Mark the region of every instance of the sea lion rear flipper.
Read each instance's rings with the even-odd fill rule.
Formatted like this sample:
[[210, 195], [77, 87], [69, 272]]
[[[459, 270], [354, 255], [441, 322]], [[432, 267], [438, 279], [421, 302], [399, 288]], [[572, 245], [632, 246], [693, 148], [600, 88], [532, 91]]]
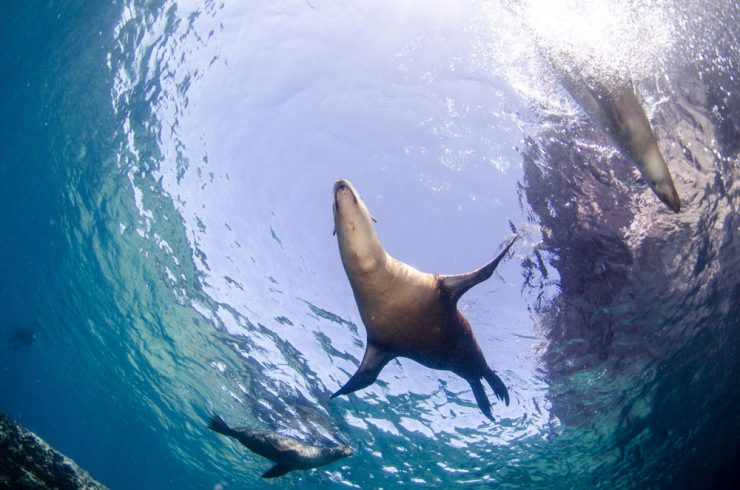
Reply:
[[482, 383], [481, 383], [479, 377], [474, 379], [469, 379], [468, 381], [470, 384], [477, 403], [479, 407], [486, 417], [493, 421], [493, 417], [491, 411], [491, 406], [483, 387]]
[[453, 303], [456, 303], [462, 295], [474, 286], [490, 278], [498, 265], [508, 252], [511, 247], [518, 238], [517, 234], [509, 243], [499, 255], [493, 260], [479, 269], [468, 273], [456, 275], [439, 275], [440, 283], [448, 292]]
[[334, 398], [340, 395], [348, 394], [366, 387], [373, 383], [377, 378], [380, 372], [385, 365], [391, 358], [384, 350], [371, 342], [368, 343], [363, 359], [357, 371], [340, 390], [332, 394], [330, 398]]
[[484, 377], [491, 387], [498, 399], [504, 401], [508, 407], [510, 400], [509, 396], [508, 391], [502, 380], [496, 375], [494, 371], [489, 368], [484, 374]]
[[208, 428], [214, 431], [222, 434], [227, 436], [234, 437], [234, 432], [219, 415], [213, 414], [209, 422]]
[[291, 468], [280, 464], [276, 464], [262, 475], [261, 474], [262, 478], [274, 478], [282, 476], [291, 471]]

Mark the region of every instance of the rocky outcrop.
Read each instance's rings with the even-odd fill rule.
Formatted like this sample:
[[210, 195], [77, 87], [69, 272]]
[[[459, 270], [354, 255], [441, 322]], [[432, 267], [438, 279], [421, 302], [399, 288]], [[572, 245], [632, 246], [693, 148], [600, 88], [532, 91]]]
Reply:
[[60, 490], [75, 489], [105, 489], [106, 487], [95, 481], [83, 470], [76, 465], [73, 461], [52, 448], [40, 438], [12, 421], [5, 414], [0, 414], [0, 490], [11, 489], [56, 489]]

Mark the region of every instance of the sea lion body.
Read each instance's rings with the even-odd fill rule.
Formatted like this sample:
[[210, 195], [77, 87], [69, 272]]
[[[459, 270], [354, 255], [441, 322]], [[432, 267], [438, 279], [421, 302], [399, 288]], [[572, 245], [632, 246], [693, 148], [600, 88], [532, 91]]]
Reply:
[[262, 475], [263, 478], [272, 478], [281, 476], [292, 470], [305, 470], [322, 466], [351, 455], [353, 451], [348, 447], [340, 444], [330, 447], [318, 447], [275, 432], [245, 428], [231, 428], [218, 415], [214, 415], [209, 424], [210, 429], [237, 440], [250, 450], [276, 463], [273, 467]]
[[457, 301], [469, 288], [488, 278], [512, 245], [513, 240], [497, 258], [479, 270], [456, 276], [447, 276], [422, 272], [390, 256], [380, 244], [368, 210], [357, 192], [347, 180], [339, 180], [334, 187], [335, 202], [334, 206], [335, 226], [342, 261], [354, 294], [359, 311], [367, 332], [367, 345], [365, 355], [357, 372], [333, 397], [361, 389], [373, 383], [384, 366], [395, 357], [406, 357], [430, 368], [451, 371], [465, 379], [470, 383], [479, 406], [486, 416], [492, 418], [489, 403], [479, 379], [485, 378], [499, 399], [509, 402], [509, 395], [502, 381], [489, 367], [468, 322], [457, 308]]
[[[412, 359], [430, 368], [455, 371], [480, 371], [486, 364], [471, 328], [467, 321], [457, 310], [440, 284], [438, 275], [422, 272], [385, 254], [387, 264], [372, 273], [351, 276], [350, 280], [361, 317], [367, 331], [368, 341], [381, 346], [386, 346], [398, 356]], [[462, 366], [457, 359], [458, 355], [471, 361], [469, 366]]]
[[607, 138], [629, 161], [635, 165], [659, 199], [675, 212], [680, 212], [680, 200], [669, 170], [660, 150], [650, 123], [631, 82], [615, 82], [607, 85], [591, 80], [581, 80], [570, 74], [562, 74], [561, 79], [565, 88], [591, 118]]

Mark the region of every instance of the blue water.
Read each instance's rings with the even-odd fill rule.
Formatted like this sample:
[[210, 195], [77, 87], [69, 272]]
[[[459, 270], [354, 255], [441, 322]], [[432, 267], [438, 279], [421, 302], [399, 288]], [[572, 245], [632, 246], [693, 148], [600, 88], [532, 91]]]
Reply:
[[[727, 488], [738, 475], [740, 300], [738, 193], [740, 106], [738, 81], [738, 8], [731, 2], [587, 2], [574, 12], [525, 2], [320, 1], [116, 2], [6, 2], [0, 17], [0, 135], [0, 290], [0, 409], [46, 439], [111, 488], [395, 488], [400, 486], [498, 488]], [[433, 371], [405, 360], [386, 366], [377, 384], [352, 396], [327, 400], [354, 372], [363, 352], [364, 332], [332, 235], [331, 186], [340, 177], [351, 179], [378, 220], [378, 234], [389, 253], [423, 270], [446, 273], [470, 271], [491, 259], [515, 226], [524, 238], [493, 278], [467, 293], [461, 303], [487, 358], [510, 389], [512, 405], [493, 404], [495, 423], [481, 415], [466, 382], [449, 373]], [[629, 71], [640, 92], [684, 204], [679, 216], [667, 211], [567, 96], [537, 55], [542, 46], [554, 46], [595, 72]], [[204, 427], [213, 411], [235, 424], [275, 430], [313, 440], [325, 436], [355, 447], [356, 455], [319, 470], [292, 473], [273, 483], [258, 478], [271, 464]], [[595, 20], [612, 27], [585, 31], [590, 51], [579, 51], [578, 27]], [[567, 27], [576, 14], [593, 16]]]

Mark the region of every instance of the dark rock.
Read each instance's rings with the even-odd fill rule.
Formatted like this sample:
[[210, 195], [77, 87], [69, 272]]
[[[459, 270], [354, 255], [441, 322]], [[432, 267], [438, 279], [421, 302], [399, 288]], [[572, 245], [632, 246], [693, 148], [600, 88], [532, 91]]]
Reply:
[[83, 470], [76, 465], [73, 461], [52, 448], [40, 438], [12, 421], [5, 414], [0, 414], [0, 490], [11, 489], [56, 489], [60, 490], [77, 489], [105, 489], [106, 487], [95, 481]]

